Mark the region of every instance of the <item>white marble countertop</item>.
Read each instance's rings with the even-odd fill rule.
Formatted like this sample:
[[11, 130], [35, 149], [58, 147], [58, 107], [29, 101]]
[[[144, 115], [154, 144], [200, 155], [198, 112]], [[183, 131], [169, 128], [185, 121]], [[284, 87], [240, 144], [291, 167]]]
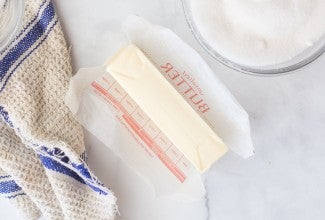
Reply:
[[[131, 13], [139, 15], [154, 23], [168, 27], [196, 49], [205, 59], [250, 115], [253, 141], [257, 155], [247, 161], [230, 152], [222, 159], [206, 174], [207, 199], [193, 203], [184, 203], [161, 198], [156, 199], [151, 188], [129, 168], [122, 163], [106, 148], [87, 133], [86, 140], [89, 150], [90, 166], [105, 184], [111, 187], [117, 196], [121, 215], [118, 220], [199, 220], [204, 219], [219, 220], [245, 220], [260, 219], [267, 220], [310, 219], [317, 220], [325, 219], [325, 170], [325, 105], [324, 99], [325, 91], [325, 56], [308, 66], [292, 74], [276, 77], [256, 77], [233, 71], [214, 60], [201, 48], [192, 35], [185, 21], [180, 1], [172, 0], [71, 0], [67, 1], [57, 0], [55, 1], [69, 43], [72, 47], [72, 58], [75, 72], [78, 68], [100, 65], [107, 57], [105, 50], [111, 46], [107, 43], [110, 37], [107, 27]], [[8, 219], [18, 219], [10, 205], [0, 201], [4, 208], [2, 215]]]

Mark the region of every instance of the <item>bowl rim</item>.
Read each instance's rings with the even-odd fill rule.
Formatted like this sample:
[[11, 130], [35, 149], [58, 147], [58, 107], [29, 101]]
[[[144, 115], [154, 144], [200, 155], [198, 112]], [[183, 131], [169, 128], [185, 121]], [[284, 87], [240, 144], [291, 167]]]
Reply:
[[258, 76], [266, 76], [270, 77], [271, 76], [286, 75], [294, 72], [303, 68], [312, 63], [325, 53], [325, 43], [318, 49], [306, 58], [296, 63], [286, 66], [279, 68], [260, 69], [241, 65], [230, 60], [220, 54], [207, 43], [194, 23], [191, 14], [189, 7], [189, 0], [181, 0], [182, 4], [183, 11], [188, 25], [191, 31], [195, 38], [198, 42], [210, 56], [216, 60], [220, 63], [236, 71], [251, 75]]

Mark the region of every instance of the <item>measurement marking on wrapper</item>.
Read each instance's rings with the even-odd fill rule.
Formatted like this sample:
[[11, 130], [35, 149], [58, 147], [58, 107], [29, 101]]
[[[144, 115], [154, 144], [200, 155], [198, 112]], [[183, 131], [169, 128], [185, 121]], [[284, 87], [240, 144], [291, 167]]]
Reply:
[[94, 82], [90, 85], [105, 97], [110, 102], [114, 105], [116, 109], [122, 112], [122, 117], [129, 126], [136, 134], [154, 153], [159, 159], [175, 176], [180, 182], [184, 182], [187, 178], [185, 174], [181, 171], [177, 165], [183, 157], [183, 155], [175, 162], [167, 155], [167, 151], [172, 147], [172, 143], [170, 146], [165, 152], [156, 141], [156, 138], [161, 134], [160, 130], [156, 136], [152, 139], [149, 134], [145, 131], [145, 126], [150, 120], [150, 119], [141, 127], [131, 115], [137, 113], [138, 105], [135, 109], [130, 115], [122, 104], [122, 100], [124, 100], [127, 96], [126, 94], [121, 101], [116, 100], [113, 95], [99, 84], [96, 82]]

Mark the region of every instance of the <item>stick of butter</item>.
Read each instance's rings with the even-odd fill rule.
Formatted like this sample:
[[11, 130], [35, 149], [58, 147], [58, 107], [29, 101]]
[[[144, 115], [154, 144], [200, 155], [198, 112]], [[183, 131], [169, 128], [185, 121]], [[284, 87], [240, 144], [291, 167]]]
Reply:
[[143, 53], [140, 49], [133, 45], [130, 45], [122, 50], [108, 62], [106, 69], [128, 94], [150, 118], [167, 137], [199, 171], [203, 172], [207, 170], [212, 164], [226, 153], [228, 149], [222, 141], [205, 122], [164, 77]]

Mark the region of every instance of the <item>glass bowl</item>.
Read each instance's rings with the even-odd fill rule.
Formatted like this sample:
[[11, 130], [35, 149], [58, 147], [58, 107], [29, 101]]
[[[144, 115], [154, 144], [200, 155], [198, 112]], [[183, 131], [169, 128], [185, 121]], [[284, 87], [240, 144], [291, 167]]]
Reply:
[[185, 14], [186, 19], [191, 31], [201, 46], [214, 58], [223, 64], [237, 71], [254, 75], [258, 75], [271, 76], [277, 74], [283, 74], [292, 72], [305, 66], [313, 62], [324, 53], [325, 49], [325, 35], [317, 42], [307, 49], [298, 55], [291, 59], [285, 62], [274, 65], [264, 66], [247, 66], [236, 63], [224, 56], [213, 48], [209, 44], [200, 33], [200, 32], [193, 19], [190, 7], [190, 0], [182, 0], [183, 9]]
[[19, 30], [23, 16], [24, 10], [24, 0], [0, 0], [0, 52], [7, 46], [16, 35], [18, 30]]

